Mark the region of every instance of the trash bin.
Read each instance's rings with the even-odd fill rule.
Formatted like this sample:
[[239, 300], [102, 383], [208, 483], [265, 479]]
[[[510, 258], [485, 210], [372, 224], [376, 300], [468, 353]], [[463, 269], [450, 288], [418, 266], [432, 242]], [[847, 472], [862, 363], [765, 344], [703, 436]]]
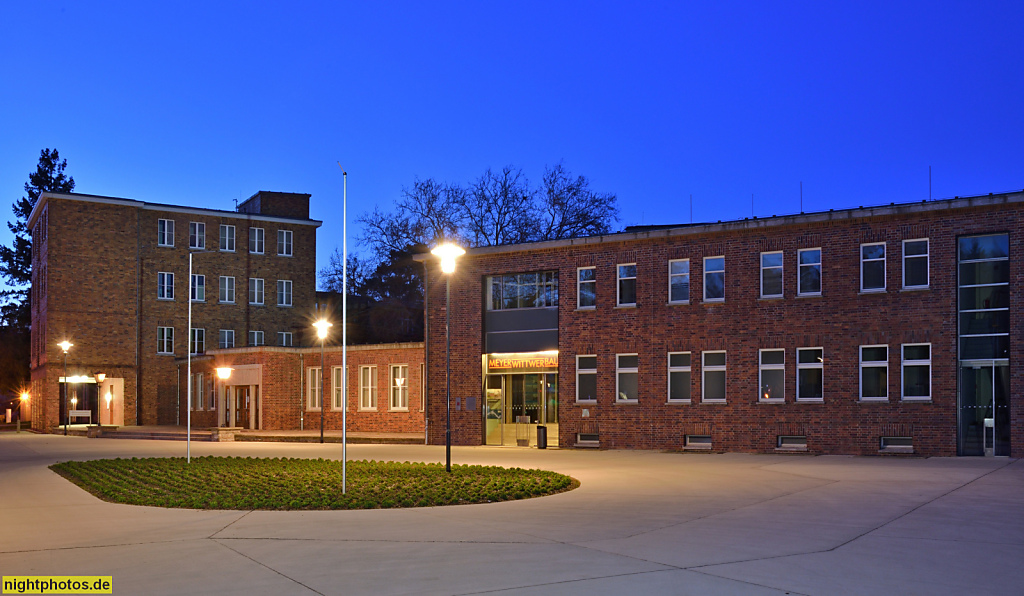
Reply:
[[537, 425], [537, 449], [546, 449], [547, 445], [547, 430], [546, 426], [542, 425]]

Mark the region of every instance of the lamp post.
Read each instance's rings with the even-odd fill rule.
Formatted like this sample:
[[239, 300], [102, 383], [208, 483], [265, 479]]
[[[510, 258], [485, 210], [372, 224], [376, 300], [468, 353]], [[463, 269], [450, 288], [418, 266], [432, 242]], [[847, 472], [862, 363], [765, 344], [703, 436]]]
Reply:
[[320, 319], [314, 323], [321, 346], [321, 362], [319, 384], [320, 399], [319, 402], [321, 415], [320, 416], [320, 443], [324, 443], [324, 412], [325, 408], [324, 397], [324, 344], [328, 333], [328, 329], [333, 324], [324, 319]]
[[341, 389], [343, 402], [342, 411], [342, 443], [343, 459], [342, 494], [346, 494], [347, 439], [347, 397], [348, 393], [347, 386], [347, 305], [347, 173], [338, 161], [338, 165], [343, 175], [343, 215], [342, 219], [343, 229], [343, 275], [342, 308], [342, 358]]
[[67, 358], [68, 350], [75, 345], [65, 340], [57, 345], [63, 350], [64, 358], [64, 395], [65, 415], [66, 413], [64, 428], [64, 435], [67, 436], [68, 432], [68, 422], [70, 415], [68, 408], [68, 397]]
[[17, 423], [17, 432], [20, 433], [21, 422], [25, 409], [25, 404], [30, 400], [30, 395], [27, 391], [23, 391], [20, 395], [19, 407]]
[[[217, 367], [215, 370], [218, 379], [225, 381], [230, 378], [231, 374], [232, 368], [228, 367]], [[225, 391], [225, 395], [224, 402], [225, 410], [229, 411], [229, 405], [227, 402], [227, 391]], [[219, 412], [217, 415], [218, 422], [218, 426], [220, 425], [219, 421], [220, 419]]]
[[434, 248], [431, 253], [439, 258], [442, 272], [446, 274], [446, 318], [445, 322], [446, 344], [446, 465], [446, 472], [451, 472], [451, 428], [450, 415], [451, 411], [450, 388], [450, 285], [451, 274], [455, 272], [455, 262], [456, 258], [465, 254], [465, 250], [453, 243], [445, 243]]
[[[96, 424], [102, 426], [101, 408], [100, 405], [101, 402], [100, 397], [102, 388], [102, 384], [106, 377], [105, 373], [98, 373], [98, 372], [93, 375], [96, 382], [96, 390], [97, 398], [96, 400], [97, 416]], [[109, 410], [109, 400], [107, 404]]]

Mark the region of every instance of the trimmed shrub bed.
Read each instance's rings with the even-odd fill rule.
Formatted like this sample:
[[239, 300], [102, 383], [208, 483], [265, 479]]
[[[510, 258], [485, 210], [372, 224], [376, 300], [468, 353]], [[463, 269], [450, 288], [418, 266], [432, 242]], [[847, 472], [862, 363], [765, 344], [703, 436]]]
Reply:
[[443, 465], [405, 462], [348, 461], [345, 494], [341, 490], [342, 465], [340, 461], [315, 459], [216, 457], [196, 457], [187, 465], [185, 458], [106, 459], [81, 462], [63, 462], [49, 466], [52, 470], [105, 501], [128, 504], [178, 508], [246, 510], [309, 510], [419, 507], [508, 501], [548, 495], [573, 489], [579, 482], [570, 477], [550, 471], [490, 466], [454, 465], [449, 475]]

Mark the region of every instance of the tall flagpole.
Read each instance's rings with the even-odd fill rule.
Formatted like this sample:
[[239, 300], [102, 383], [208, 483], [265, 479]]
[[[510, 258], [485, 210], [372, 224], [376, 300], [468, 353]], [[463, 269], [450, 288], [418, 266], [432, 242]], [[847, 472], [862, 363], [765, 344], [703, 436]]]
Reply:
[[348, 401], [347, 380], [347, 252], [347, 174], [338, 161], [339, 168], [343, 174], [343, 285], [342, 308], [342, 351], [343, 355], [342, 368], [342, 403], [343, 429], [342, 444], [343, 448], [342, 493], [346, 493], [347, 452], [346, 427], [346, 418]]

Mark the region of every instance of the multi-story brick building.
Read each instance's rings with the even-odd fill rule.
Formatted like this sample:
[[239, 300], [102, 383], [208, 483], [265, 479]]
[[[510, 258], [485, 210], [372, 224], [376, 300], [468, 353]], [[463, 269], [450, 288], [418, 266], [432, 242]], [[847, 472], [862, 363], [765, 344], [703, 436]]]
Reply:
[[[558, 445], [758, 452], [795, 451], [841, 454], [1024, 455], [1024, 352], [1024, 322], [1018, 308], [1024, 301], [1024, 192], [704, 224], [638, 227], [607, 236], [470, 249], [450, 276], [452, 439], [455, 444], [535, 444], [538, 425], [545, 425], [549, 439]], [[427, 296], [430, 442], [445, 441], [445, 277], [432, 256], [422, 255], [428, 278]]]
[[[32, 276], [31, 403], [33, 428], [48, 430], [68, 420], [66, 407], [78, 422], [125, 424], [175, 424], [180, 420], [178, 370], [189, 348], [198, 355], [213, 347], [300, 345], [307, 333], [314, 308], [316, 232], [321, 222], [309, 218], [309, 195], [260, 191], [231, 212], [80, 194], [43, 193], [28, 220], [33, 245]], [[66, 355], [68, 379], [65, 384], [65, 355], [57, 344], [65, 340], [74, 344]], [[112, 400], [101, 418], [101, 395]], [[187, 332], [189, 300], [192, 304], [192, 333]], [[192, 279], [189, 275], [189, 254], [193, 262]]]

